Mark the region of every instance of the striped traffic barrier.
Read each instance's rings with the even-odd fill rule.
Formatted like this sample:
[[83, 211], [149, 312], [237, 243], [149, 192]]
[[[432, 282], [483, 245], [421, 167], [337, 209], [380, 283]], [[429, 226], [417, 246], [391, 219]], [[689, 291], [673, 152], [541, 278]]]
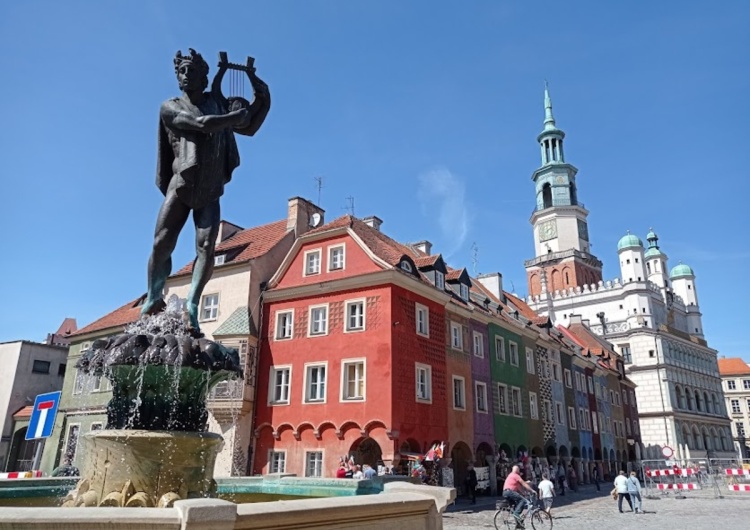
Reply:
[[737, 476], [750, 476], [750, 469], [725, 469], [725, 471], [726, 475]]
[[658, 484], [656, 485], [659, 490], [697, 490], [701, 489], [700, 485], [696, 483], [678, 483], [674, 484]]
[[666, 476], [680, 476], [684, 477], [691, 476], [699, 472], [691, 468], [686, 468], [684, 469], [665, 469], [647, 470], [646, 472], [647, 476], [653, 477]]
[[743, 491], [750, 492], [750, 484], [730, 484], [727, 486], [730, 491]]
[[43, 476], [42, 471], [38, 470], [33, 471], [17, 472], [12, 472], [0, 473], [0, 479], [12, 479], [35, 478], [39, 478]]

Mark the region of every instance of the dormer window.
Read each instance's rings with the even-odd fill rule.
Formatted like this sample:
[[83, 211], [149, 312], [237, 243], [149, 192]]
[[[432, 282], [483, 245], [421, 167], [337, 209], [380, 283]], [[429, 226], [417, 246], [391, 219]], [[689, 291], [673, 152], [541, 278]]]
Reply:
[[220, 254], [215, 256], [214, 261], [214, 265], [221, 265], [225, 263], [226, 255], [227, 254]]
[[463, 300], [468, 301], [469, 297], [469, 287], [465, 284], [461, 283], [460, 286], [460, 296]]
[[400, 268], [406, 272], [411, 273], [413, 273], [413, 269], [411, 264], [408, 261], [404, 260], [400, 262]]
[[445, 277], [443, 272], [436, 270], [435, 273], [435, 285], [438, 289], [443, 290], [445, 289]]

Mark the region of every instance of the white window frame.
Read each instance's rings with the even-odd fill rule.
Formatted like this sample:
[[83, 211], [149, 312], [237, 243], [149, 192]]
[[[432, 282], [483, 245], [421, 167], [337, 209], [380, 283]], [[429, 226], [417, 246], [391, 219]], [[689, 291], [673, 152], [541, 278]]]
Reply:
[[[495, 337], [496, 359], [497, 361], [506, 362], [505, 340], [504, 337], [498, 336]], [[498, 345], [501, 347], [498, 349]]]
[[[274, 335], [274, 340], [277, 341], [289, 340], [293, 339], [294, 331], [294, 309], [285, 309], [276, 311], [276, 327]], [[284, 329], [280, 322], [281, 318], [286, 315], [290, 315], [289, 324], [288, 335], [284, 334], [280, 334], [280, 331], [284, 330]]]
[[518, 343], [511, 341], [509, 341], [509, 350], [510, 364], [513, 366], [519, 366], [519, 362]]
[[[317, 449], [313, 450], [306, 450], [304, 456], [304, 477], [319, 478], [323, 477], [323, 468], [325, 459], [324, 450], [322, 449]], [[310, 455], [319, 455], [319, 461], [318, 459], [313, 463], [314, 469], [313, 473], [310, 473], [310, 462], [311, 464]]]
[[[418, 303], [415, 304], [416, 333], [421, 336], [425, 337], [429, 337], [429, 309], [428, 307]], [[424, 316], [423, 324], [424, 326], [424, 330], [420, 330], [420, 315]]]
[[587, 382], [588, 390], [588, 394], [594, 394], [594, 391], [593, 380], [592, 376], [587, 376]]
[[[462, 324], [451, 321], [450, 323], [451, 337], [451, 348], [456, 350], [463, 351], [463, 328]], [[457, 335], [454, 331], [458, 330]]]
[[561, 401], [555, 401], [555, 417], [557, 425], [565, 425], [565, 415], [563, 405]]
[[731, 399], [730, 401], [730, 405], [732, 413], [733, 414], [741, 414], [741, 410], [740, 401], [739, 399]]
[[[319, 275], [321, 273], [322, 265], [322, 248], [317, 248], [308, 250], [303, 253], [303, 277]], [[313, 271], [309, 271], [310, 256], [314, 255], [317, 254], [317, 270]]]
[[523, 412], [522, 395], [521, 388], [519, 387], [512, 386], [510, 394], [511, 398], [511, 412], [514, 417], [523, 417]]
[[[415, 398], [418, 403], [432, 403], [432, 367], [429, 365], [421, 363], [415, 363]], [[420, 393], [420, 388], [421, 384], [420, 379], [420, 374], [424, 374], [424, 392]]]
[[529, 391], [529, 402], [530, 418], [535, 420], [539, 420], [538, 403], [538, 398], [537, 393]]
[[[327, 402], [328, 380], [329, 371], [327, 362], [313, 362], [304, 364], [304, 387], [303, 404], [324, 404]], [[324, 378], [322, 384], [323, 388], [322, 397], [312, 396], [312, 379], [311, 377], [312, 371], [323, 367], [324, 373]], [[318, 388], [321, 382], [317, 382]], [[318, 389], [318, 394], [321, 391]]]
[[77, 368], [73, 387], [72, 395], [78, 395], [82, 394], [85, 387], [86, 386], [87, 376], [81, 369]]
[[[489, 410], [488, 398], [487, 393], [487, 386], [485, 382], [475, 381], [474, 386], [475, 404], [475, 408], [478, 413], [488, 414]], [[483, 408], [480, 407], [482, 400], [483, 402]], [[480, 400], [480, 393], [482, 397], [483, 396]]]
[[[361, 402], [366, 401], [366, 377], [367, 371], [366, 362], [366, 358], [352, 358], [350, 359], [343, 359], [341, 362], [341, 381], [340, 402]], [[361, 365], [361, 374], [359, 374], [359, 378], [354, 381], [356, 389], [360, 386], [357, 382], [361, 380], [362, 396], [350, 396], [348, 390], [350, 381], [348, 378], [348, 367], [354, 365]]]
[[459, 286], [459, 290], [460, 296], [464, 301], [468, 301], [469, 297], [469, 287], [465, 284], [460, 282]]
[[727, 383], [727, 389], [730, 390], [736, 390], [736, 382], [733, 380], [728, 380]]
[[[220, 296], [218, 292], [216, 293], [202, 294], [201, 301], [200, 317], [199, 321], [202, 322], [216, 321], [218, 318], [220, 302]], [[215, 304], [208, 304], [215, 296]], [[208, 309], [209, 315], [205, 316], [204, 314]]]
[[443, 291], [445, 290], [445, 275], [442, 271], [436, 270], [435, 271], [435, 287]]
[[223, 265], [225, 262], [226, 258], [226, 254], [222, 253], [222, 254], [215, 255], [214, 260], [214, 265], [216, 266]]
[[545, 398], [542, 402], [544, 413], [544, 417], [547, 421], [551, 423], [555, 423], [554, 412], [551, 400], [546, 400]]
[[571, 370], [566, 368], [563, 372], [564, 373], [564, 377], [565, 385], [567, 388], [573, 388]]
[[576, 424], [576, 417], [575, 408], [571, 406], [568, 406], [568, 424], [570, 429], [575, 430], [577, 429]]
[[[363, 332], [366, 328], [366, 301], [365, 297], [360, 299], [348, 300], [345, 303], [345, 313], [344, 332], [346, 333]], [[350, 320], [351, 316], [349, 311], [351, 306], [361, 306], [361, 315], [359, 315], [358, 320], [361, 320], [361, 326], [357, 327], [350, 327]]]
[[628, 395], [626, 390], [622, 390], [622, 401], [624, 405], [628, 405]]
[[474, 330], [472, 334], [473, 340], [473, 355], [480, 358], [484, 358], [484, 347], [483, 334]]
[[527, 374], [535, 374], [534, 352], [533, 348], [527, 347], [525, 349]]
[[[324, 304], [321, 304], [309, 306], [308, 311], [308, 337], [313, 337], [324, 336], [328, 335], [329, 325], [329, 304], [328, 303]], [[313, 332], [313, 327], [314, 323], [313, 318], [313, 310], [325, 309], [324, 331], [320, 332]]]
[[[509, 395], [508, 390], [508, 385], [501, 383], [497, 383], [498, 395], [498, 413], [502, 415], [510, 415], [511, 410], [508, 399]], [[504, 411], [500, 408], [502, 403], [506, 409]]]
[[[103, 428], [103, 422], [92, 422], [90, 426], [90, 432], [93, 432], [104, 429]], [[98, 426], [99, 427], [98, 429], [94, 429], [94, 426]]]
[[[453, 402], [453, 409], [465, 411], [466, 409], [466, 401], [465, 382], [465, 378], [461, 376], [453, 375], [452, 378]], [[460, 403], [457, 403], [457, 389], [458, 391], [458, 396], [460, 400]], [[458, 382], [459, 386], [456, 386]]]
[[[345, 270], [346, 258], [346, 247], [344, 243], [333, 245], [327, 247], [327, 272]], [[341, 263], [339, 267], [333, 267], [334, 262], [333, 255], [334, 251], [341, 249]]]
[[[268, 454], [268, 465], [269, 473], [286, 473], [286, 461], [287, 451], [284, 449], [275, 450], [277, 449], [269, 449]], [[280, 459], [282, 465], [280, 470], [278, 464]]]
[[[280, 365], [276, 366], [271, 366], [269, 374], [269, 386], [268, 405], [273, 406], [279, 406], [290, 405], [291, 400], [292, 365]], [[287, 370], [288, 374], [286, 383], [282, 382], [281, 386], [286, 386], [286, 398], [277, 400], [275, 399], [277, 386], [276, 379], [277, 372], [282, 372]]]
[[580, 408], [578, 410], [578, 421], [580, 429], [581, 430], [587, 430], [586, 427], [586, 422], [585, 418], [586, 418], [585, 410]]
[[592, 424], [593, 428], [593, 433], [598, 435], [599, 431], [599, 427], [598, 422], [597, 412], [593, 411], [591, 411]]
[[616, 406], [621, 407], [620, 394], [618, 391], [614, 391], [615, 403]]
[[89, 375], [89, 380], [91, 383], [91, 392], [100, 392], [103, 390], [102, 385], [103, 380], [107, 378], [102, 374], [98, 375], [93, 373]]
[[551, 362], [551, 365], [552, 379], [557, 382], [561, 382], [561, 368], [559, 364], [555, 362]]
[[75, 447], [73, 447], [70, 457], [71, 462], [73, 462], [77, 455], [77, 450], [80, 440], [82, 434], [80, 421], [77, 423], [72, 423], [68, 424], [68, 426], [65, 438], [65, 443], [63, 447], [66, 455], [70, 453], [69, 449], [70, 445], [70, 438], [72, 434], [73, 427], [78, 427]]

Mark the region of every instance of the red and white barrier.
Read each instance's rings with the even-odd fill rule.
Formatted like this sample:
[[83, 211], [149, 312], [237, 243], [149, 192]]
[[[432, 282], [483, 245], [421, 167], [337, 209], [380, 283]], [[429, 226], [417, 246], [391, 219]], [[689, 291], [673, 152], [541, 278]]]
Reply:
[[34, 478], [39, 478], [43, 476], [42, 471], [36, 470], [37, 471], [14, 472], [0, 473], [0, 479], [11, 479]]
[[698, 473], [698, 471], [690, 468], [683, 469], [667, 469], [647, 470], [646, 475], [650, 477], [667, 476], [680, 476], [685, 477], [693, 475]]
[[726, 475], [737, 476], [750, 476], [750, 469], [725, 469], [725, 471]]
[[697, 490], [701, 489], [700, 485], [696, 483], [679, 483], [675, 484], [658, 484], [656, 485], [659, 490]]
[[731, 484], [727, 486], [730, 491], [743, 491], [750, 492], [750, 484]]

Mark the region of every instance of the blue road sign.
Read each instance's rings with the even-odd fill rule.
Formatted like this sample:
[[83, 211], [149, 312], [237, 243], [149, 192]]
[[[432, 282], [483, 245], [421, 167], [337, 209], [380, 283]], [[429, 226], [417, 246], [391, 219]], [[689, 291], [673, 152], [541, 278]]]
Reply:
[[50, 437], [52, 433], [61, 393], [60, 391], [37, 395], [35, 401], [33, 411], [29, 423], [25, 439], [30, 440]]

